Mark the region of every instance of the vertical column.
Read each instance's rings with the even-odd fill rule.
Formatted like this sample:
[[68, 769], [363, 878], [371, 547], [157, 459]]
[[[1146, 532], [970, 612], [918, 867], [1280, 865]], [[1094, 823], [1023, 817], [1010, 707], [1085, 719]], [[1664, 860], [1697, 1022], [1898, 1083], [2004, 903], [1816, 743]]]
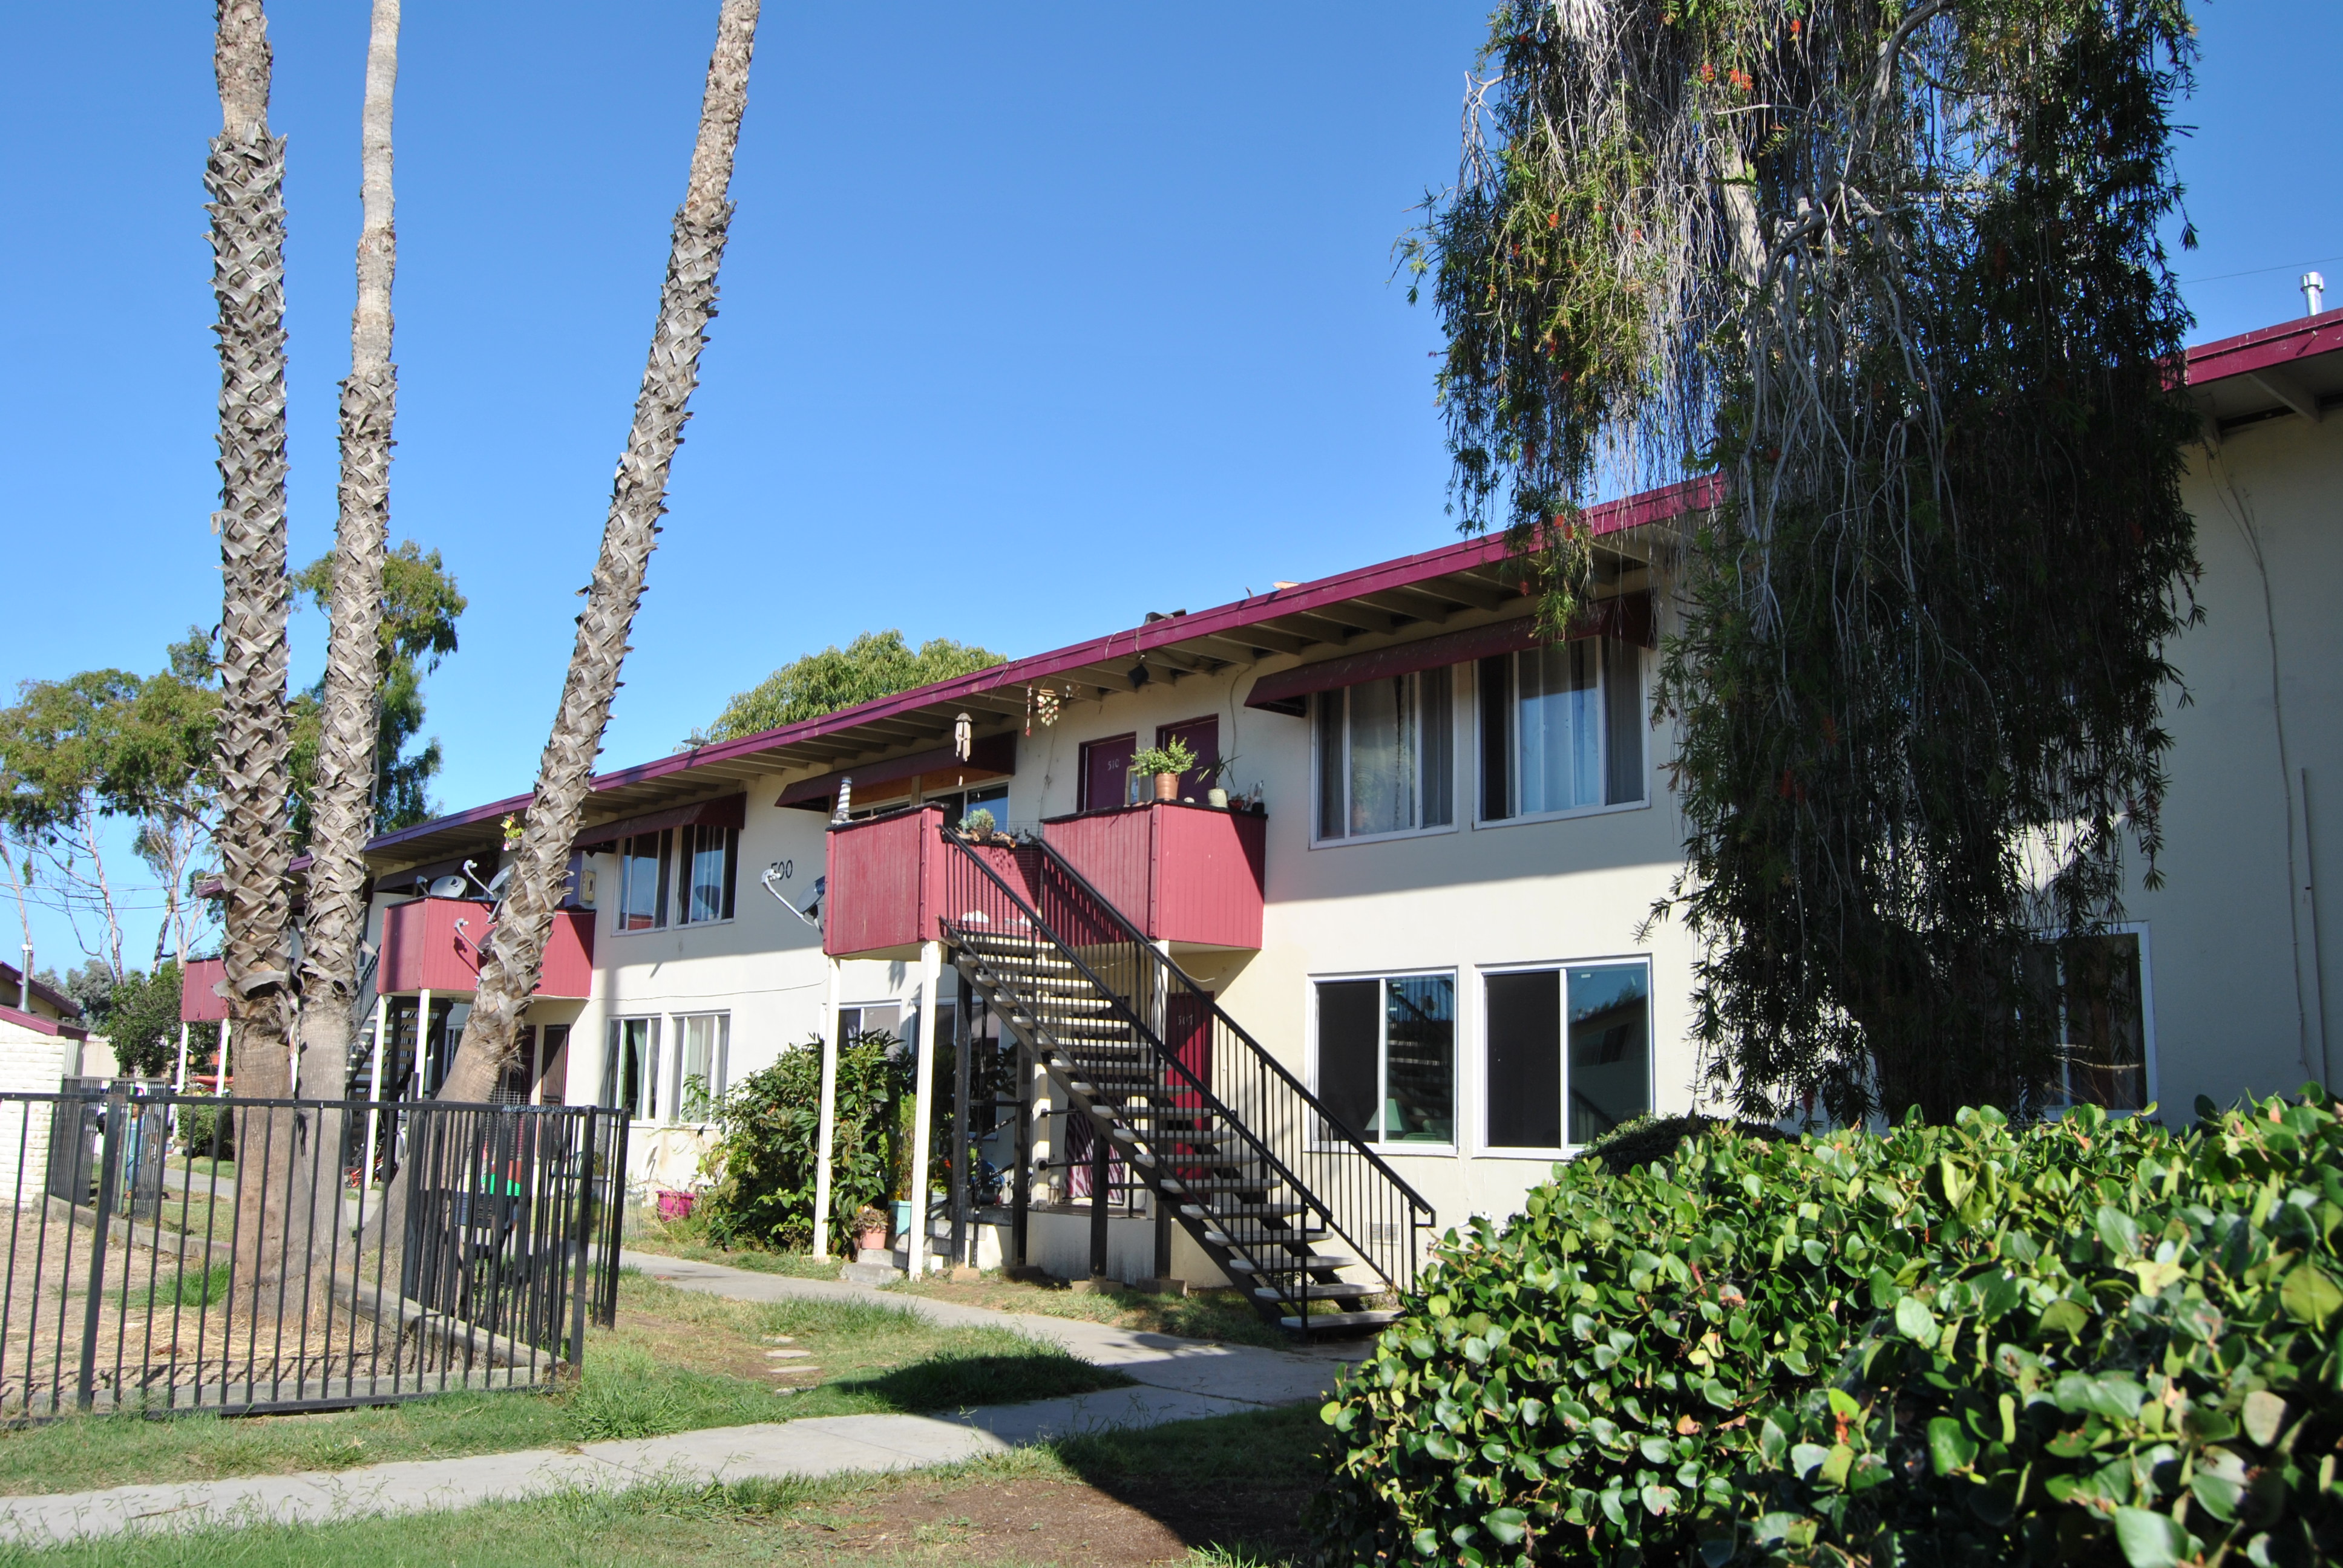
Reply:
[[970, 1060], [975, 1037], [971, 1016], [972, 990], [962, 978], [957, 986], [958, 1002], [955, 1010], [954, 1045], [955, 1052], [950, 1164], [951, 1258], [955, 1266], [969, 1262], [968, 1247], [970, 1196], [971, 1190], [970, 1122], [972, 1076]]
[[912, 1168], [910, 1193], [910, 1229], [907, 1242], [907, 1272], [915, 1280], [924, 1273], [927, 1246], [927, 1206], [932, 1111], [931, 1086], [939, 992], [941, 944], [932, 939], [921, 944], [920, 1023], [915, 1065]]
[[827, 1010], [820, 1034], [822, 1054], [818, 1122], [815, 1210], [813, 1223], [813, 1257], [818, 1260], [829, 1259], [836, 1086], [840, 1049], [839, 1028], [842, 966], [838, 959], [828, 960]]
[[[385, 1058], [392, 1048], [389, 1028], [389, 996], [377, 993], [368, 1097], [370, 1103], [378, 1104], [381, 1099]], [[367, 1115], [364, 1162], [361, 1168], [361, 1189], [373, 1182], [381, 1117], [379, 1111], [369, 1110]]]
[[185, 1094], [190, 1046], [191, 1025], [183, 1020], [180, 1024], [177, 1056], [173, 1086], [175, 1094]]
[[1027, 1047], [1021, 1039], [1017, 1046], [1015, 1130], [1012, 1182], [1011, 1264], [1020, 1269], [1029, 1266], [1030, 1205], [1034, 1150], [1033, 1121], [1036, 1107], [1033, 1092], [1034, 1067]]
[[430, 1091], [430, 1067], [433, 1039], [431, 1025], [432, 990], [426, 989], [419, 992], [417, 1033], [416, 1059], [413, 1069], [416, 1083], [414, 1099], [428, 1098]]
[[1108, 1121], [1084, 1110], [1074, 1110], [1069, 1113], [1089, 1116], [1091, 1123], [1091, 1177], [1090, 1275], [1094, 1280], [1102, 1279], [1108, 1272], [1111, 1167], [1109, 1157], [1111, 1141], [1107, 1131]]
[[232, 1020], [223, 1019], [220, 1024], [218, 1079], [217, 1091], [223, 1094], [228, 1092], [228, 1081], [232, 1075], [231, 1065]]

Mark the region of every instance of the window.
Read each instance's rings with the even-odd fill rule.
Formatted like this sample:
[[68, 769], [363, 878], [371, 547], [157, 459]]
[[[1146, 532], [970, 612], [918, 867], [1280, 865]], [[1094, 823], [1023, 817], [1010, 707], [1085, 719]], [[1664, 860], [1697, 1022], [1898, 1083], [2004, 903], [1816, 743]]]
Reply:
[[674, 833], [669, 829], [625, 839], [619, 848], [620, 893], [616, 929], [624, 931], [661, 928], [667, 924], [669, 853]]
[[1317, 837], [1321, 841], [1386, 835], [1452, 825], [1453, 759], [1453, 673], [1444, 668], [1373, 681], [1316, 697], [1318, 801]]
[[608, 1027], [603, 1103], [628, 1111], [633, 1121], [657, 1121], [659, 1112], [659, 1079], [660, 1020], [657, 1018], [611, 1019]]
[[732, 919], [734, 914], [734, 886], [738, 848], [738, 830], [731, 828], [701, 825], [679, 829], [684, 873], [678, 913], [682, 923], [698, 923]]
[[1084, 743], [1081, 749], [1081, 769], [1078, 783], [1077, 809], [1084, 811], [1128, 805], [1138, 799], [1137, 791], [1142, 782], [1131, 771], [1130, 763], [1137, 749], [1135, 732]]
[[620, 892], [616, 928], [621, 931], [663, 929], [670, 924], [703, 923], [734, 918], [739, 829], [728, 827], [699, 825], [634, 836], [620, 842]]
[[703, 1121], [711, 1120], [714, 1107], [725, 1092], [729, 1036], [729, 1013], [710, 1013], [678, 1016], [676, 1050], [678, 1078], [675, 1102], [680, 1121]]
[[980, 809], [990, 812], [997, 829], [1005, 829], [1009, 822], [1008, 789], [1006, 783], [974, 787], [960, 791], [925, 796], [920, 804], [942, 807], [946, 826], [956, 828], [970, 815]]
[[1650, 970], [1642, 961], [1492, 973], [1484, 977], [1484, 1054], [1485, 1142], [1492, 1149], [1549, 1150], [1586, 1143], [1651, 1108]]
[[1372, 1143], [1451, 1143], [1454, 1133], [1454, 980], [1452, 975], [1433, 975], [1317, 982], [1317, 1096], [1339, 1124]]
[[839, 1039], [840, 1042], [850, 1040], [860, 1034], [867, 1032], [881, 1032], [900, 1038], [900, 1006], [895, 1001], [843, 1006], [839, 1012]]
[[1645, 794], [1640, 648], [1610, 639], [1582, 638], [1480, 660], [1479, 671], [1481, 776], [1480, 820], [1493, 822], [1644, 800]]
[[2116, 931], [2044, 942], [2036, 949], [2033, 962], [2038, 985], [2056, 999], [2059, 1063], [2052, 1098], [2068, 1104], [2094, 1104], [2112, 1111], [2137, 1111], [2148, 1102], [2148, 1014], [2141, 933]]

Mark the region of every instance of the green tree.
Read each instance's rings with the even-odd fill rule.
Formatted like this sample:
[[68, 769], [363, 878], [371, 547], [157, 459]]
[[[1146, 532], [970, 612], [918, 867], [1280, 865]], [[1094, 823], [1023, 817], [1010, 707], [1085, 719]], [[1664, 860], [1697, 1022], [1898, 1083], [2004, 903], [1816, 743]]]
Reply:
[[689, 737], [689, 745], [699, 746], [765, 730], [1006, 662], [1002, 654], [940, 637], [910, 648], [900, 629], [860, 633], [843, 650], [834, 645], [789, 662], [750, 689], [735, 695], [713, 723]]
[[1594, 585], [1579, 507], [1602, 487], [1711, 470], [1725, 482], [1684, 565], [1684, 618], [1666, 646], [1661, 709], [1675, 718], [1688, 867], [1671, 901], [1703, 942], [1695, 1013], [1710, 1078], [1747, 1113], [1767, 1119], [1816, 1093], [1840, 1119], [1989, 1102], [2024, 1111], [2053, 1074], [2055, 1046], [2028, 977], [2038, 938], [2097, 930], [2118, 914], [2127, 841], [2154, 867], [2163, 796], [2167, 643], [2194, 619], [2195, 537], [2177, 485], [2196, 420], [2175, 379], [2187, 324], [2159, 233], [2176, 206], [2169, 110], [2187, 84], [2194, 36], [2182, 0], [1510, 0], [1498, 7], [1469, 107], [1464, 171], [1415, 242], [1450, 340], [1440, 381], [1465, 526], [1506, 525], [1554, 628], [1572, 621]]
[[[387, 832], [427, 819], [434, 813], [426, 789], [443, 763], [442, 747], [436, 738], [411, 754], [407, 749], [426, 721], [421, 680], [458, 648], [457, 623], [469, 604], [437, 549], [427, 551], [407, 539], [384, 557], [378, 626], [374, 833]], [[297, 843], [307, 845], [312, 831], [311, 799], [317, 775], [324, 699], [323, 680], [292, 700], [293, 829]], [[295, 576], [295, 587], [329, 614], [332, 556], [329, 552]]]
[[[134, 971], [114, 993], [103, 1032], [107, 1038], [116, 1062], [125, 1073], [146, 1079], [170, 1079], [176, 1069], [182, 970], [176, 962], [165, 960], [148, 975]], [[210, 1044], [208, 1038], [199, 1049], [191, 1040], [191, 1071], [201, 1065], [202, 1050]]]

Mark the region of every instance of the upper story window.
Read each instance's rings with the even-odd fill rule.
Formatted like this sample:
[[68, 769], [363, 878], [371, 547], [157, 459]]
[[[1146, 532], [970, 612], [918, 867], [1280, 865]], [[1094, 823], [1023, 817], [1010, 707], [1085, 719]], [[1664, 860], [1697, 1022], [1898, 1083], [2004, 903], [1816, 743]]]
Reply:
[[616, 930], [628, 931], [728, 920], [734, 918], [739, 830], [730, 827], [699, 825], [637, 835], [619, 841], [619, 892]]
[[1375, 837], [1446, 828], [1454, 824], [1453, 670], [1439, 668], [1376, 680], [1318, 695], [1315, 701], [1317, 787], [1316, 839], [1322, 841]]
[[1479, 665], [1481, 774], [1480, 821], [1495, 822], [1642, 801], [1645, 799], [1641, 650], [1631, 644], [1591, 637], [1483, 659]]

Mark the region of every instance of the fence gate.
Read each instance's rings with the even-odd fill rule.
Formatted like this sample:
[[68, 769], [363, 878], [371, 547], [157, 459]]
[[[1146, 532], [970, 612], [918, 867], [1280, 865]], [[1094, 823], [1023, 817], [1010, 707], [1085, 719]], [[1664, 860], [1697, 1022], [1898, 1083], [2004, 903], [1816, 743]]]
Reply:
[[[0, 1260], [0, 1421], [38, 1419], [72, 1410], [264, 1412], [377, 1403], [455, 1389], [536, 1387], [575, 1362], [589, 1320], [607, 1324], [614, 1317], [627, 1125], [623, 1112], [605, 1108], [242, 1099], [175, 1095], [161, 1085], [69, 1081], [58, 1094], [0, 1093], [0, 1184], [15, 1175], [5, 1260]], [[363, 1170], [369, 1119], [378, 1130], [375, 1170]]]

